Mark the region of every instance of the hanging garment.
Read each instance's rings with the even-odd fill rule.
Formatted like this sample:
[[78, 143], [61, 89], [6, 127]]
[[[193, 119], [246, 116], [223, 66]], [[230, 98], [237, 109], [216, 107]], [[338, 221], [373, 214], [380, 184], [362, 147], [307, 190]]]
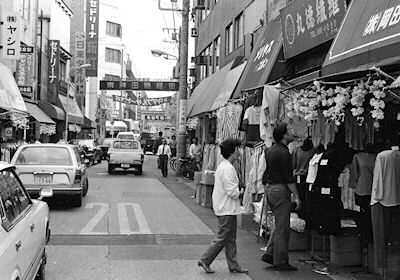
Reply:
[[348, 108], [345, 113], [345, 123], [344, 121], [345, 129], [345, 142], [349, 144], [349, 147], [355, 150], [364, 150], [367, 144], [371, 143], [372, 145], [374, 142], [374, 119], [369, 111], [365, 111], [362, 115], [358, 117], [354, 117]]
[[210, 145], [209, 150], [209, 156], [207, 164], [207, 170], [210, 170], [215, 171], [217, 166], [216, 165], [215, 148], [216, 146], [214, 145]]
[[361, 196], [371, 195], [373, 178], [373, 174], [375, 163], [376, 158], [377, 154], [362, 152], [356, 154], [353, 159], [350, 171], [349, 186], [351, 188], [355, 188], [355, 193]]
[[359, 212], [360, 210], [359, 206], [356, 205], [355, 200], [355, 193], [353, 188], [349, 188], [350, 168], [345, 168], [340, 175], [338, 181], [338, 185], [341, 189], [341, 199], [343, 204], [343, 208], [349, 210], [351, 210]]
[[293, 157], [294, 175], [297, 176], [307, 176], [308, 172], [309, 164], [310, 161], [313, 157], [315, 153], [315, 149], [311, 149], [307, 151], [303, 150], [302, 146], [297, 146], [299, 147], [296, 147], [293, 153]]
[[266, 169], [266, 165], [265, 154], [263, 150], [261, 148], [261, 151], [259, 153], [258, 165], [257, 176], [257, 180], [255, 190], [256, 190], [256, 194], [263, 194], [264, 192], [264, 187], [262, 183], [262, 181], [263, 175]]
[[378, 154], [375, 163], [373, 180], [371, 198], [371, 206], [378, 202], [387, 207], [396, 206], [400, 205], [400, 151], [387, 150], [389, 151], [384, 151]]
[[334, 122], [327, 118], [323, 116], [322, 112], [318, 112], [318, 115], [316, 119], [312, 121], [312, 123], [310, 127], [311, 132], [311, 136], [314, 147], [317, 147], [322, 144], [326, 149], [329, 143], [334, 143], [335, 138], [335, 135], [338, 129]]
[[307, 175], [306, 182], [309, 184], [313, 184], [316, 178], [318, 170], [318, 165], [323, 153], [318, 153], [320, 154], [314, 154], [314, 155], [309, 162], [309, 166]]
[[210, 154], [210, 149], [211, 145], [209, 144], [205, 144], [203, 152], [203, 159], [202, 166], [202, 170], [209, 170], [207, 169], [208, 167], [208, 162]]
[[265, 143], [267, 147], [271, 147], [273, 142], [273, 130], [274, 126], [279, 118], [279, 110], [280, 92], [278, 88], [274, 86], [264, 86], [262, 104], [261, 108], [260, 127], [260, 137]]
[[261, 111], [261, 107], [250, 106], [246, 111], [244, 115], [243, 122], [244, 127], [246, 132], [246, 138], [247, 142], [256, 142], [260, 141], [260, 128], [259, 124], [260, 124]]

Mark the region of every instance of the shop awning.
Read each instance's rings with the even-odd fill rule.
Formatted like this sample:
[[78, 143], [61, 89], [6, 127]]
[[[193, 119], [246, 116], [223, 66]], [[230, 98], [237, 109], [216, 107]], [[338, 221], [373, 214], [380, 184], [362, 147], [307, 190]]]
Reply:
[[213, 111], [217, 109], [226, 105], [228, 100], [230, 99], [247, 63], [248, 62], [245, 62], [240, 65], [229, 71], [215, 100], [214, 101], [213, 105], [211, 107], [211, 111]]
[[193, 93], [190, 98], [188, 104], [187, 112], [189, 117], [195, 116], [203, 113], [210, 112], [213, 104], [218, 95], [233, 64], [233, 61], [232, 61], [221, 69], [205, 79], [195, 88]]
[[246, 66], [242, 77], [233, 95], [233, 98], [239, 98], [242, 91], [264, 85], [267, 81], [270, 74], [275, 64], [280, 51], [283, 45], [283, 39], [282, 35], [281, 24], [279, 20], [267, 23], [260, 35], [254, 48], [250, 56], [250, 58]]
[[26, 106], [15, 80], [10, 69], [6, 66], [0, 62], [0, 108], [9, 111], [14, 111], [27, 114]]
[[63, 110], [57, 106], [54, 105], [45, 101], [39, 101], [38, 104], [39, 108], [45, 112], [50, 118], [58, 120], [65, 120], [65, 114]]
[[68, 123], [71, 123], [83, 125], [84, 123], [84, 118], [79, 106], [75, 100], [71, 98], [67, 101], [67, 97], [59, 94], [58, 96], [61, 103], [64, 109], [64, 111], [68, 112]]
[[110, 121], [106, 121], [106, 131], [111, 131], [111, 129], [115, 131], [127, 131], [127, 125], [122, 121], [114, 121], [114, 122], [112, 125]]
[[400, 2], [397, 0], [353, 0], [350, 5], [339, 32], [330, 49], [321, 70], [323, 76], [343, 72], [359, 70], [366, 70], [373, 66], [385, 66], [400, 63], [400, 22]]
[[85, 129], [95, 129], [96, 127], [96, 123], [97, 122], [93, 121], [85, 116], [84, 118], [84, 122], [83, 127]]
[[55, 122], [45, 113], [35, 104], [26, 102], [25, 105], [30, 115], [40, 123], [55, 124]]

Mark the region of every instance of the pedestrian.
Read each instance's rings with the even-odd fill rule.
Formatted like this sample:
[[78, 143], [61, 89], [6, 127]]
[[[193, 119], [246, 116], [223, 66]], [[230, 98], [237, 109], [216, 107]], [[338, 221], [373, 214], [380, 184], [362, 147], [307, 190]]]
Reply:
[[200, 144], [198, 144], [198, 139], [196, 136], [194, 139], [193, 137], [192, 143], [189, 148], [189, 156], [192, 158], [194, 158], [199, 161], [201, 157], [202, 149]]
[[177, 145], [176, 136], [174, 135], [172, 135], [171, 140], [169, 145], [170, 145], [172, 157], [176, 157], [177, 149]]
[[215, 272], [210, 267], [211, 264], [224, 247], [229, 270], [233, 273], [246, 273], [249, 271], [241, 267], [237, 261], [236, 235], [237, 231], [237, 216], [240, 212], [240, 201], [239, 197], [243, 190], [239, 190], [239, 180], [233, 163], [240, 158], [240, 153], [236, 149], [241, 143], [232, 139], [224, 140], [220, 145], [221, 153], [224, 159], [219, 165], [215, 174], [215, 182], [212, 196], [213, 208], [214, 212], [218, 219], [218, 233], [209, 246], [201, 258], [198, 262], [198, 266], [202, 267], [206, 273], [211, 273]]
[[[158, 148], [162, 143], [163, 138], [164, 140], [163, 136], [163, 132], [161, 131], [159, 131], [159, 137], [157, 138], [156, 139], [153, 146], [153, 154], [156, 155], [157, 155]], [[159, 158], [157, 160], [158, 169], [160, 169], [161, 168]]]
[[274, 269], [278, 271], [296, 271], [297, 268], [289, 264], [288, 250], [290, 234], [290, 215], [292, 206], [291, 197], [292, 193], [298, 210], [301, 204], [299, 197], [293, 172], [292, 158], [289, 152], [287, 145], [294, 140], [294, 134], [293, 129], [288, 128], [288, 124], [284, 123], [277, 126], [273, 132], [275, 143], [266, 153], [266, 163], [267, 167], [263, 175], [262, 184], [266, 186], [267, 201], [275, 218], [275, 229], [271, 235], [268, 243], [267, 250], [261, 259], [265, 262], [274, 265]]
[[158, 148], [157, 155], [159, 156], [159, 160], [162, 174], [164, 177], [167, 177], [168, 171], [168, 158], [171, 157], [171, 151], [169, 145], [167, 145], [166, 140], [167, 139], [162, 139], [162, 143], [161, 144]]

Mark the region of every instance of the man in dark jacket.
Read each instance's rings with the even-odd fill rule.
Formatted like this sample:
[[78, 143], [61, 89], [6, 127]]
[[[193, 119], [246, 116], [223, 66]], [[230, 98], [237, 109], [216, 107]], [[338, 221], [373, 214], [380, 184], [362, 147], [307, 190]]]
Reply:
[[[153, 146], [153, 154], [156, 155], [158, 150], [158, 148], [162, 143], [163, 138], [164, 140], [163, 133], [161, 130], [159, 133], [159, 137], [157, 138], [156, 139]], [[161, 168], [159, 158], [157, 161], [158, 166], [159, 170]]]

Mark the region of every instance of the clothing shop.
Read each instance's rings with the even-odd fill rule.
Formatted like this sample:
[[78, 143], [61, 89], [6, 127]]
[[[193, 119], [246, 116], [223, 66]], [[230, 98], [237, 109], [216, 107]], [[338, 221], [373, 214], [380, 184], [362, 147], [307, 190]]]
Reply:
[[5, 65], [0, 63], [0, 142], [0, 160], [9, 162], [18, 147], [25, 141], [29, 115], [23, 99], [10, 69]]
[[27, 132], [27, 138], [34, 135], [36, 139], [42, 143], [46, 143], [50, 142], [50, 137], [56, 133], [56, 122], [52, 120], [49, 116], [40, 109], [37, 103], [25, 101], [25, 105], [30, 115]]

